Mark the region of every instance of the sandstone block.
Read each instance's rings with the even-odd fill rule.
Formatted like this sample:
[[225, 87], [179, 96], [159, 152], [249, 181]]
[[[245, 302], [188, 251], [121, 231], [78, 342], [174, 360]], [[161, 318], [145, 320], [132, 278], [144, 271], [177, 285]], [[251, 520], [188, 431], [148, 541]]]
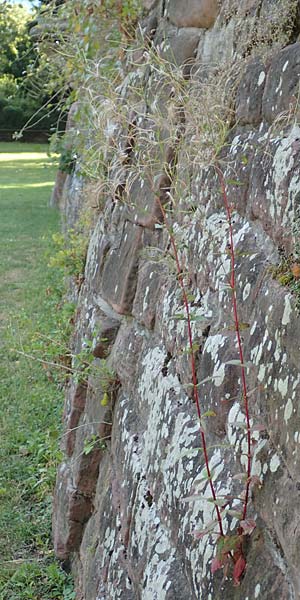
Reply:
[[76, 433], [76, 429], [79, 423], [83, 411], [85, 407], [87, 390], [86, 386], [82, 384], [77, 384], [72, 381], [66, 391], [66, 396], [64, 410], [64, 419], [66, 430], [64, 437], [63, 435], [62, 447], [65, 449], [67, 456], [71, 456], [73, 452], [74, 448]]
[[265, 148], [262, 148], [256, 152], [252, 164], [248, 194], [248, 202], [247, 211], [251, 218], [259, 219], [265, 231], [276, 244], [285, 249], [287, 253], [291, 253], [293, 246], [293, 237], [292, 232], [295, 215], [295, 191], [298, 185], [298, 174], [300, 162], [300, 129], [297, 124], [287, 129], [285, 137], [272, 137]]
[[164, 269], [163, 265], [153, 262], [147, 262], [139, 268], [137, 290], [133, 307], [133, 315], [149, 329], [153, 329], [155, 322], [157, 298], [161, 287], [161, 280]]
[[[202, 33], [200, 28], [194, 27], [183, 27], [178, 30], [170, 26], [166, 29], [160, 29], [157, 37], [156, 42], [161, 44], [161, 55], [166, 60], [177, 65], [183, 65], [187, 63], [191, 63], [195, 56], [198, 44]], [[162, 41], [159, 42], [160, 35]]]
[[57, 173], [54, 187], [49, 202], [51, 207], [56, 207], [60, 206], [60, 204], [63, 194], [63, 190], [67, 175], [67, 173], [59, 170], [58, 169]]
[[70, 552], [78, 549], [81, 541], [83, 526], [90, 516], [92, 507], [90, 499], [79, 493], [77, 489], [73, 486], [71, 473], [69, 468], [66, 463], [63, 463], [59, 470], [57, 479], [53, 511], [53, 529], [54, 545], [57, 556], [63, 560], [67, 558]]
[[268, 122], [272, 123], [277, 116], [286, 111], [292, 113], [296, 108], [299, 101], [300, 54], [300, 43], [296, 43], [285, 48], [274, 56], [269, 69], [267, 77], [264, 91], [262, 107], [263, 111], [263, 116]]
[[143, 5], [146, 10], [149, 10], [153, 8], [158, 2], [158, 0], [143, 0]]
[[101, 283], [103, 297], [108, 301], [116, 312], [120, 314], [130, 314], [135, 294], [137, 281], [137, 272], [139, 260], [139, 254], [141, 247], [141, 240], [142, 232], [141, 228], [126, 221], [123, 227], [123, 235], [122, 240], [118, 248], [112, 248], [108, 254], [104, 265]]
[[120, 321], [113, 319], [109, 318], [105, 318], [101, 323], [95, 340], [95, 344], [93, 350], [93, 355], [97, 358], [103, 359], [107, 357], [110, 351], [112, 345], [115, 340], [118, 330], [120, 326]]
[[167, 13], [170, 20], [172, 22], [178, 27], [194, 27], [208, 29], [213, 26], [219, 11], [217, 0], [186, 0], [184, 3], [183, 0], [170, 0]]
[[256, 125], [262, 120], [262, 101], [266, 78], [266, 70], [261, 60], [260, 59], [256, 59], [248, 65], [239, 85], [236, 100], [236, 118], [239, 124], [243, 125], [247, 124]]

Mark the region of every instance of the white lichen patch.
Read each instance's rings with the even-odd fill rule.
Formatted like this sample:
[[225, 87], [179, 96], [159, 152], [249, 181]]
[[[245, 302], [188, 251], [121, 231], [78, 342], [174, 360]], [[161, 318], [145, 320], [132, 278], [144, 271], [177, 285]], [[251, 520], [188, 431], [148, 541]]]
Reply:
[[261, 343], [253, 348], [250, 353], [251, 361], [254, 365], [258, 366], [260, 363], [263, 351], [263, 343]]
[[271, 459], [270, 462], [269, 467], [270, 465], [270, 471], [273, 473], [275, 473], [278, 469], [280, 467], [281, 461], [279, 456], [277, 455], [279, 454], [274, 454]]
[[283, 66], [282, 71], [283, 72], [285, 72], [288, 66], [289, 62], [289, 60], [287, 60]]
[[[259, 477], [264, 474], [263, 465], [259, 457], [259, 454], [264, 447], [266, 446], [267, 442], [267, 440], [263, 439], [258, 439], [257, 444], [256, 442], [255, 448], [252, 459], [251, 470], [251, 474], [252, 476], [256, 475]], [[243, 451], [246, 455], [247, 453], [247, 449], [246, 440], [243, 440]], [[247, 460], [247, 455], [243, 457], [244, 461], [241, 460], [242, 463], [243, 461], [246, 468]]]
[[232, 447], [236, 447], [235, 446], [239, 438], [238, 424], [245, 424], [246, 422], [245, 416], [242, 411], [239, 402], [235, 402], [231, 408], [229, 412], [228, 417], [227, 434], [229, 442]]
[[292, 313], [292, 307], [290, 297], [290, 295], [286, 295], [285, 297], [284, 304], [284, 310], [282, 320], [282, 325], [286, 325], [289, 324], [291, 315]]
[[230, 152], [231, 154], [235, 155], [240, 150], [241, 146], [241, 139], [240, 135], [238, 135], [234, 137], [231, 143]]
[[261, 589], [261, 585], [259, 584], [257, 584], [255, 588], [255, 590], [254, 595], [255, 599], [259, 598], [260, 593]]
[[[147, 564], [144, 574], [144, 588], [141, 596], [142, 600], [164, 600], [167, 596], [176, 557], [176, 548], [169, 536], [169, 523], [161, 523], [159, 515], [169, 507], [170, 515], [174, 507], [180, 503], [182, 498], [193, 493], [199, 493], [199, 501], [191, 503], [184, 503], [186, 509], [179, 525], [178, 538], [186, 544], [186, 537], [192, 535], [193, 530], [205, 527], [214, 517], [215, 507], [209, 500], [212, 496], [203, 461], [203, 454], [196, 448], [189, 452], [195, 445], [195, 439], [200, 446], [199, 427], [196, 417], [193, 421], [186, 409], [190, 402], [189, 398], [183, 396], [177, 377], [171, 375], [163, 376], [161, 372], [165, 358], [164, 348], [156, 347], [148, 352], [142, 360], [143, 370], [139, 383], [139, 393], [147, 419], [147, 426], [139, 443], [128, 429], [127, 420], [130, 425], [130, 400], [124, 398], [121, 405], [122, 423], [122, 448], [126, 449], [124, 468], [133, 474], [144, 473], [153, 480], [151, 491], [155, 498], [156, 474], [159, 473], [160, 496], [150, 507], [145, 499], [148, 489], [146, 478], [140, 478], [135, 496], [130, 496], [129, 504], [133, 503], [134, 517], [134, 528], [131, 535], [131, 544], [138, 549], [139, 553], [148, 557]], [[210, 563], [214, 553], [214, 546], [208, 536], [193, 546], [187, 545], [187, 553], [192, 567], [195, 589], [199, 593], [199, 576], [210, 575]], [[230, 493], [230, 477], [226, 477], [226, 485], [220, 486], [219, 479], [225, 467], [220, 448], [216, 449], [210, 459], [210, 465], [218, 496]], [[186, 466], [188, 455], [190, 464], [199, 465], [198, 474], [192, 476]], [[174, 406], [179, 393], [183, 411], [176, 411], [176, 420], [173, 419]], [[218, 349], [222, 343], [220, 338], [217, 344]], [[213, 354], [215, 346], [210, 347]]]
[[132, 546], [138, 548], [140, 553], [149, 557], [147, 561], [147, 565], [143, 575], [144, 584], [141, 598], [144, 600], [160, 599], [165, 600], [171, 577], [171, 570], [176, 554], [176, 548], [172, 546], [168, 531], [165, 526], [161, 523], [155, 504], [148, 506], [144, 499], [148, 491], [146, 480], [140, 480], [135, 500], [135, 524], [131, 539]]
[[275, 93], [277, 94], [281, 88], [282, 84], [283, 81], [281, 75], [279, 81], [277, 88], [276, 87]]
[[260, 365], [259, 369], [258, 376], [257, 375], [259, 381], [262, 382], [264, 379], [266, 371], [266, 365]]
[[293, 404], [291, 399], [289, 398], [286, 404], [284, 412], [284, 419], [287, 425], [288, 420], [291, 418], [293, 411]]
[[[180, 498], [186, 491], [187, 482], [185, 465], [186, 459], [186, 452], [193, 447], [193, 443], [199, 433], [199, 425], [196, 418], [192, 421], [187, 408], [190, 403], [189, 397], [182, 395], [182, 391], [177, 378], [173, 375], [163, 376], [161, 370], [164, 364], [165, 354], [160, 348], [155, 348], [146, 355], [143, 361], [144, 370], [139, 385], [139, 393], [145, 406], [148, 406], [149, 413], [147, 423], [147, 428], [144, 433], [140, 455], [141, 466], [142, 470], [149, 473], [161, 471], [165, 490], [165, 495], [162, 501], [172, 504], [175, 500]], [[161, 439], [167, 438], [169, 432], [177, 394], [182, 404], [182, 411], [178, 412], [173, 426], [174, 430], [167, 443], [160, 444]]]
[[145, 312], [148, 307], [148, 299], [149, 291], [149, 287], [147, 286], [145, 290], [143, 301], [143, 312]]
[[225, 376], [225, 364], [218, 355], [220, 349], [224, 347], [226, 339], [222, 334], [217, 334], [213, 336], [209, 336], [205, 344], [203, 351], [211, 355], [211, 359], [214, 365], [214, 369], [212, 375], [214, 385], [217, 387], [221, 386], [224, 380]]
[[250, 294], [251, 290], [251, 285], [248, 281], [244, 287], [243, 292], [243, 301], [245, 302], [248, 298]]
[[289, 379], [289, 375], [287, 375], [285, 379], [279, 379], [278, 382], [277, 388], [283, 399], [286, 395], [287, 395]]
[[251, 327], [250, 332], [250, 336], [252, 336], [254, 334], [257, 327], [257, 321], [254, 321]]
[[[287, 136], [283, 137], [273, 138], [273, 143], [276, 143], [276, 150], [273, 158], [272, 173], [272, 180], [274, 184], [274, 189], [270, 188], [266, 188], [266, 198], [268, 202], [270, 215], [274, 219], [281, 219], [281, 223], [284, 218], [284, 226], [292, 226], [292, 221], [288, 222], [287, 215], [291, 218], [293, 217], [293, 212], [291, 209], [290, 197], [293, 191], [289, 189], [288, 199], [283, 193], [283, 182], [287, 181], [287, 177], [294, 167], [295, 159], [295, 154], [293, 148], [293, 142], [299, 138], [300, 134], [300, 128], [298, 125], [294, 125]], [[277, 91], [280, 89], [278, 86]]]
[[264, 71], [263, 71], [262, 71], [259, 76], [257, 84], [259, 88], [264, 82], [266, 77], [266, 75]]

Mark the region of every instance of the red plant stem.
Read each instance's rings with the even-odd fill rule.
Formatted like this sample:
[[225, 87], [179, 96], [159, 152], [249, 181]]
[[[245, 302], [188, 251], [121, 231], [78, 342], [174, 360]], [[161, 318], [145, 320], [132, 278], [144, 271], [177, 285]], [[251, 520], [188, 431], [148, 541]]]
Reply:
[[243, 345], [240, 332], [240, 328], [238, 314], [238, 307], [236, 290], [235, 285], [235, 276], [236, 268], [235, 251], [233, 235], [233, 229], [231, 208], [228, 199], [224, 177], [223, 173], [219, 166], [215, 164], [215, 168], [219, 178], [229, 227], [230, 249], [231, 264], [230, 285], [233, 301], [233, 310], [236, 334], [239, 356], [241, 364], [241, 370], [242, 388], [247, 431], [247, 479], [245, 491], [243, 514], [243, 520], [246, 519], [249, 500], [249, 495], [251, 479], [251, 432], [248, 394], [245, 369]]
[[205, 434], [202, 428], [201, 421], [201, 408], [197, 382], [196, 365], [192, 331], [190, 309], [186, 290], [183, 278], [182, 268], [180, 262], [179, 256], [175, 239], [170, 227], [169, 228], [166, 212], [161, 202], [159, 197], [156, 198], [159, 205], [166, 228], [168, 232], [175, 259], [178, 275], [178, 279], [182, 292], [187, 321], [189, 345], [191, 357], [192, 380], [193, 388], [193, 394], [200, 425], [201, 443], [205, 462], [205, 466], [213, 500], [215, 505], [219, 529], [220, 535], [224, 536], [221, 513], [219, 506], [217, 504], [217, 494], [212, 479], [209, 461]]

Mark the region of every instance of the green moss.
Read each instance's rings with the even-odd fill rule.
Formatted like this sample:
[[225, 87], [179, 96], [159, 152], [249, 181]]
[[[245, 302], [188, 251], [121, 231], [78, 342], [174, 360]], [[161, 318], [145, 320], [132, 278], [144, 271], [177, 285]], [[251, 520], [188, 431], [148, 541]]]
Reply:
[[283, 257], [279, 265], [271, 268], [271, 272], [273, 279], [277, 280], [279, 284], [286, 287], [290, 290], [294, 297], [297, 310], [300, 312], [300, 279], [294, 276], [292, 271], [292, 267], [294, 262], [294, 255], [287, 256]]

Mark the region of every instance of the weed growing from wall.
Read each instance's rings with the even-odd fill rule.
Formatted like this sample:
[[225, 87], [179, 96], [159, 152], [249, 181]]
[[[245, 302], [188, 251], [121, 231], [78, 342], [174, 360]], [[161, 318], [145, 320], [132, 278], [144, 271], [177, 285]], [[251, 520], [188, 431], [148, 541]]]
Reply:
[[84, 271], [87, 248], [88, 241], [87, 236], [70, 228], [66, 236], [62, 234], [53, 234], [53, 240], [57, 248], [56, 254], [51, 257], [49, 262], [49, 266], [54, 268], [57, 267], [63, 270], [64, 274], [67, 276], [74, 277], [78, 284], [83, 281]]

